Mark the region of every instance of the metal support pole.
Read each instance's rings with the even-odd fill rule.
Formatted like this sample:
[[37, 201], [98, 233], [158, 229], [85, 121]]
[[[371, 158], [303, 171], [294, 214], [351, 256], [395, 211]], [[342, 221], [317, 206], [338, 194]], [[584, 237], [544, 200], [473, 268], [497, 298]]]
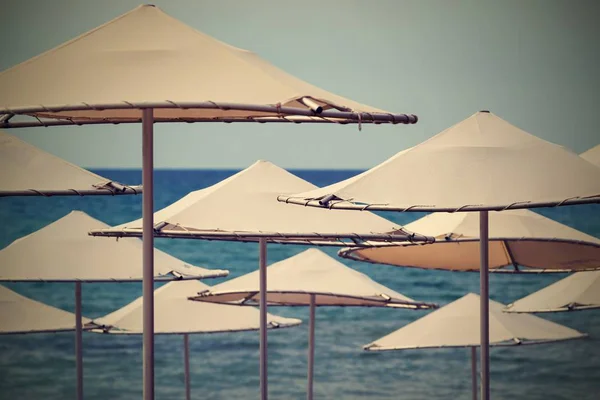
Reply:
[[307, 400], [313, 400], [313, 387], [314, 365], [314, 355], [315, 351], [314, 347], [315, 341], [314, 337], [315, 335], [315, 310], [316, 296], [313, 294], [310, 295], [309, 328], [309, 341], [308, 364], [308, 379], [307, 396]]
[[472, 386], [472, 400], [477, 400], [478, 396], [477, 393], [478, 389], [477, 374], [477, 356], [476, 347], [472, 346], [470, 350], [471, 352], [471, 364]]
[[77, 281], [75, 284], [75, 324], [76, 328], [75, 339], [76, 366], [77, 386], [77, 400], [83, 400], [83, 376], [82, 331], [82, 315], [81, 282]]
[[143, 292], [143, 400], [154, 400], [154, 299], [153, 295], [154, 285], [154, 264], [153, 209], [153, 109], [143, 109], [142, 120], [143, 133], [142, 143], [143, 169], [142, 173], [143, 195]]
[[267, 250], [267, 243], [265, 238], [261, 238], [259, 241], [259, 253], [260, 287], [260, 378], [261, 400], [267, 400], [268, 396], [267, 358], [267, 285], [267, 268], [266, 264]]
[[189, 353], [189, 335], [184, 333], [183, 337], [184, 351], [184, 374], [185, 386], [186, 400], [191, 400], [191, 389], [190, 376]]
[[481, 400], [489, 400], [490, 396], [489, 363], [489, 252], [489, 248], [488, 211], [480, 211], [480, 261], [481, 265], [480, 272], [480, 334], [481, 338], [480, 351], [481, 385]]

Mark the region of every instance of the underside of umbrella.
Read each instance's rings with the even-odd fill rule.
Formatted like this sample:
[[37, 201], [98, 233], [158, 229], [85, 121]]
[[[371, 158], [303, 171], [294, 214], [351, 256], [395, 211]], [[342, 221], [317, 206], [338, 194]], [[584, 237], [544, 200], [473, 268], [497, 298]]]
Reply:
[[[528, 210], [509, 210], [502, 212], [494, 212], [489, 215], [489, 270], [495, 272], [506, 272], [527, 273], [579, 271], [600, 269], [600, 240], [596, 238]], [[436, 242], [429, 245], [419, 245], [411, 243], [389, 244], [379, 244], [369, 247], [343, 249], [338, 253], [341, 257], [367, 262], [428, 269], [439, 269], [455, 271], [479, 271], [480, 265], [479, 224], [478, 215], [471, 213], [434, 213], [406, 225], [405, 229], [435, 237]]]
[[[415, 301], [372, 280], [367, 276], [348, 267], [319, 250], [313, 248], [289, 258], [273, 264], [267, 268], [267, 304], [282, 306], [309, 306], [312, 300], [316, 306], [346, 306], [385, 307], [419, 309], [434, 308], [433, 304]], [[260, 302], [259, 277], [259, 270], [203, 290], [191, 298], [198, 301], [236, 304], [243, 305], [256, 305]]]

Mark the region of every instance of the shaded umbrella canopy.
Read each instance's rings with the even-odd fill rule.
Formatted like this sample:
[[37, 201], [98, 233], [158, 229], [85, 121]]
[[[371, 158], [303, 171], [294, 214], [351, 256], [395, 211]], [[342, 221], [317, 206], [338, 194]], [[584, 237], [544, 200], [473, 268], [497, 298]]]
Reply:
[[[0, 285], [0, 334], [17, 334], [68, 331], [75, 331], [75, 315], [65, 311], [25, 297], [5, 287]], [[87, 324], [91, 321], [86, 318], [82, 318], [82, 324]]]
[[[267, 268], [268, 295], [267, 300], [268, 305], [294, 306], [309, 306], [311, 295], [315, 295], [315, 305], [320, 306], [363, 306], [409, 308], [430, 308], [434, 305], [415, 301], [372, 280], [367, 276], [346, 266], [318, 249], [312, 248], [287, 259], [275, 263]], [[214, 286], [201, 292], [194, 300], [225, 303], [253, 305], [259, 303], [259, 270]]]
[[600, 145], [598, 145], [594, 147], [581, 154], [580, 156], [586, 160], [598, 166], [600, 166]]
[[[154, 294], [155, 320], [155, 334], [164, 334], [209, 333], [259, 330], [259, 313], [257, 309], [230, 305], [203, 303], [187, 300], [188, 295], [211, 288], [198, 281], [191, 281], [171, 282], [155, 290]], [[142, 322], [143, 304], [142, 296], [124, 307], [94, 321], [98, 325], [103, 327], [102, 332], [120, 334], [142, 334], [143, 330]], [[300, 324], [301, 320], [267, 314], [267, 328], [282, 328], [295, 326]]]
[[[600, 239], [596, 238], [528, 210], [509, 210], [489, 213], [489, 269], [504, 272], [526, 272], [530, 269], [547, 271], [582, 270], [600, 269]], [[383, 244], [372, 247], [342, 249], [338, 255], [354, 260], [400, 266], [461, 271], [479, 271], [480, 260], [479, 247], [479, 215], [475, 213], [434, 213], [406, 225], [405, 229], [435, 237], [437, 242], [424, 246], [409, 244]]]
[[[480, 297], [472, 292], [463, 297], [415, 321], [392, 333], [364, 346], [365, 350], [373, 351], [427, 348], [460, 347], [475, 347], [480, 345]], [[509, 314], [502, 312], [505, 306], [500, 303], [490, 300], [489, 309], [490, 314], [489, 341], [490, 345], [516, 345], [545, 343], [585, 337], [586, 335], [570, 328], [527, 314]]]
[[590, 272], [580, 272], [572, 275], [527, 296], [507, 306], [505, 312], [551, 312], [574, 311], [600, 308], [600, 272], [594, 271]]
[[279, 196], [279, 200], [318, 207], [363, 209], [378, 210], [423, 211], [472, 211], [484, 209], [529, 208], [535, 206], [548, 206], [581, 202], [600, 202], [600, 170], [571, 151], [536, 137], [512, 125], [493, 114], [486, 111], [479, 112], [422, 143], [399, 153], [381, 164], [357, 176], [330, 186], [299, 194]]
[[[209, 237], [218, 233], [229, 234], [232, 240], [250, 240], [234, 235], [253, 232], [272, 233], [273, 237], [268, 239], [273, 242], [285, 242], [285, 234], [318, 233], [348, 233], [365, 234], [374, 233], [405, 234], [403, 230], [395, 224], [372, 213], [338, 212], [334, 213], [324, 210], [288, 206], [277, 201], [277, 194], [314, 189], [316, 186], [267, 161], [258, 161], [250, 167], [210, 187], [189, 193], [179, 200], [154, 214], [155, 236], [177, 237], [179, 235], [185, 236], [190, 234]], [[123, 233], [141, 236], [143, 220], [139, 219], [114, 228], [94, 230], [93, 234], [104, 234], [110, 236], [118, 236]]]
[[[88, 230], [105, 228], [109, 226], [80, 211], [75, 211], [31, 234], [18, 239], [0, 251], [0, 281], [81, 281], [85, 282], [112, 281], [139, 281], [142, 277], [142, 241], [136, 238], [119, 240], [110, 240], [93, 238], [88, 235]], [[208, 278], [226, 276], [229, 271], [221, 270], [210, 270], [190, 265], [155, 248], [155, 276], [160, 280]]]
[[0, 178], [0, 196], [64, 194], [78, 195], [84, 192], [88, 194], [118, 194], [130, 194], [141, 193], [141, 186], [128, 187], [100, 176], [70, 163], [49, 153], [43, 151], [13, 136], [0, 131]]
[[[152, 5], [142, 5], [76, 38], [1, 73], [0, 113], [26, 113], [41, 117], [65, 119], [79, 123], [92, 119], [102, 122], [140, 121], [142, 104], [155, 106], [155, 121], [199, 121], [230, 120], [247, 121], [256, 118], [271, 118], [283, 120], [283, 115], [292, 115], [295, 121], [315, 119], [327, 123], [326, 119], [311, 116], [328, 114], [328, 110], [372, 112], [362, 118], [362, 122], [367, 123], [381, 116], [381, 122], [416, 123], [416, 117], [403, 115], [393, 116], [378, 109], [354, 102], [311, 85], [282, 71], [251, 52], [228, 45], [198, 31], [173, 18]], [[198, 109], [183, 107], [203, 102], [204, 108]], [[111, 105], [121, 107], [117, 110], [106, 109]]]

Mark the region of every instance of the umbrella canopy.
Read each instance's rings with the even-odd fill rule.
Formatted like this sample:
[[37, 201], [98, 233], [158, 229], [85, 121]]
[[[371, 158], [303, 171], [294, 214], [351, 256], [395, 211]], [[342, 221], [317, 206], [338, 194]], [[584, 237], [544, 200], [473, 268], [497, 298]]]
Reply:
[[[186, 298], [192, 294], [210, 289], [210, 287], [198, 281], [191, 280], [179, 282], [170, 282], [155, 290], [155, 334], [166, 334], [210, 333], [259, 330], [259, 310], [252, 308], [190, 301]], [[142, 296], [124, 307], [94, 321], [98, 325], [103, 327], [102, 332], [120, 334], [141, 334], [143, 330], [142, 323], [143, 302]], [[282, 328], [295, 326], [300, 324], [302, 320], [287, 318], [267, 314], [267, 328]]]
[[99, 195], [134, 194], [141, 193], [141, 186], [125, 186], [81, 168], [42, 150], [13, 136], [0, 131], [0, 170], [5, 171], [0, 176], [0, 196], [73, 195], [79, 195], [84, 194], [91, 195], [95, 194]]
[[[409, 308], [429, 308], [434, 305], [415, 301], [372, 280], [367, 276], [346, 266], [318, 249], [312, 248], [289, 258], [273, 264], [267, 268], [268, 293], [266, 302], [270, 305], [293, 306], [309, 306], [313, 294], [316, 306], [363, 306]], [[193, 300], [213, 302], [252, 305], [259, 303], [259, 270], [214, 286], [199, 293]]]
[[[489, 269], [501, 272], [527, 272], [528, 269], [550, 271], [581, 270], [600, 269], [600, 239], [591, 236], [528, 210], [508, 210], [503, 212], [493, 212], [489, 214]], [[384, 244], [371, 247], [342, 249], [338, 255], [354, 260], [401, 266], [462, 271], [479, 271], [480, 259], [479, 250], [479, 216], [475, 213], [434, 213], [406, 225], [405, 229], [436, 237], [436, 242], [430, 245], [420, 246], [411, 243], [397, 244]]]
[[[419, 211], [455, 211], [500, 210], [511, 208], [530, 208], [540, 206], [551, 206], [591, 202], [600, 202], [600, 170], [571, 151], [536, 137], [512, 125], [493, 114], [486, 111], [479, 112], [422, 143], [399, 153], [385, 162], [357, 176], [331, 186], [299, 194], [279, 196], [282, 201], [318, 207], [381, 210]], [[407, 173], [416, 169], [419, 173]]]
[[[65, 311], [25, 297], [5, 287], [0, 285], [0, 334], [15, 334], [71, 331], [75, 330], [75, 315]], [[86, 318], [82, 318], [82, 323], [86, 324], [91, 321]]]
[[[277, 194], [315, 189], [314, 185], [267, 161], [258, 161], [246, 169], [210, 187], [189, 193], [179, 200], [154, 214], [155, 236], [178, 237], [220, 238], [232, 240], [257, 240], [247, 236], [256, 233], [266, 234], [271, 242], [285, 242], [293, 239], [297, 240], [311, 236], [314, 241], [326, 241], [320, 237], [325, 233], [336, 234], [352, 234], [358, 239], [369, 234], [407, 235], [400, 227], [389, 221], [369, 212], [362, 213], [344, 212], [334, 213], [323, 210], [287, 206], [277, 201]], [[142, 236], [142, 219], [111, 228], [91, 231], [93, 235], [116, 236]]]
[[[400, 329], [365, 346], [364, 349], [370, 351], [395, 350], [426, 348], [461, 347], [474, 347], [479, 346], [480, 340], [480, 299], [478, 295], [471, 293], [411, 323]], [[585, 337], [586, 335], [570, 328], [527, 314], [508, 314], [503, 312], [505, 306], [490, 299], [490, 345], [516, 345], [553, 342]]]
[[[105, 228], [109, 226], [80, 211], [73, 211], [64, 217], [29, 235], [18, 239], [0, 251], [0, 281], [79, 281], [83, 282], [138, 281], [142, 279], [142, 242], [138, 239], [126, 239], [116, 241], [93, 238], [88, 235], [89, 230]], [[224, 270], [210, 270], [190, 265], [155, 248], [155, 276], [159, 279], [169, 280], [176, 279], [193, 279], [226, 276], [229, 272]]]
[[284, 72], [251, 52], [228, 45], [198, 31], [171, 17], [153, 5], [142, 5], [76, 38], [1, 73], [0, 114], [26, 114], [44, 118], [61, 119], [71, 124], [95, 121], [99, 123], [140, 121], [143, 105], [154, 107], [155, 121], [242, 121], [275, 119], [284, 122], [291, 115], [290, 121], [342, 122], [348, 118], [358, 120], [358, 116], [345, 115], [352, 111], [367, 113], [359, 121], [364, 122], [416, 123], [416, 116], [393, 115], [325, 91]]
[[508, 305], [505, 311], [510, 312], [524, 313], [531, 312], [551, 312], [574, 311], [600, 308], [600, 272], [593, 271], [591, 272], [582, 272], [574, 274]]
[[600, 166], [600, 145], [598, 145], [594, 147], [581, 154], [580, 156], [590, 162], [598, 166]]

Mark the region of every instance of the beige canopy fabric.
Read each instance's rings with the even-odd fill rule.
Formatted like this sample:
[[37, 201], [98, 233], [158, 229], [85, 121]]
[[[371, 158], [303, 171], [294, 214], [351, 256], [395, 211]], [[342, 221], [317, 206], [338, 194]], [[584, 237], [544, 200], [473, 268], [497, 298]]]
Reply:
[[[155, 290], [154, 300], [155, 314], [155, 334], [166, 334], [210, 333], [259, 330], [259, 310], [252, 308], [190, 301], [186, 298], [195, 293], [209, 289], [210, 287], [198, 281], [189, 280], [180, 282], [170, 282]], [[142, 334], [143, 329], [142, 322], [143, 303], [141, 297], [122, 308], [94, 321], [98, 325], [102, 326], [102, 330], [93, 330], [99, 332], [118, 334]], [[299, 325], [301, 320], [267, 314], [267, 328], [284, 328]]]
[[[267, 305], [294, 306], [309, 306], [311, 295], [315, 295], [315, 306], [364, 306], [406, 308], [417, 309], [435, 307], [431, 304], [415, 301], [372, 280], [367, 276], [346, 266], [318, 249], [312, 248], [287, 259], [275, 263], [267, 268]], [[259, 303], [259, 270], [214, 286], [199, 293], [191, 299], [207, 302], [227, 303], [245, 305], [254, 305]]]
[[553, 312], [574, 311], [600, 308], [600, 272], [596, 271], [582, 272], [576, 273], [508, 305], [505, 311], [519, 313], [534, 313]]
[[[290, 207], [277, 201], [277, 194], [284, 192], [289, 193], [317, 188], [310, 183], [267, 161], [258, 161], [250, 167], [210, 187], [189, 193], [178, 201], [154, 213], [155, 236], [173, 237], [195, 235], [208, 238], [229, 236], [230, 240], [257, 240], [244, 238], [244, 234], [257, 233], [270, 234], [269, 242], [286, 242], [290, 240], [287, 235], [315, 234], [313, 241], [319, 241], [319, 234], [326, 233], [336, 234], [355, 233], [357, 238], [369, 234], [408, 234], [397, 225], [372, 213], [332, 212], [310, 208]], [[141, 236], [142, 219], [112, 228], [92, 231], [93, 235], [116, 236], [124, 234]], [[344, 243], [333, 243], [339, 245]]]
[[[600, 269], [600, 239], [596, 238], [528, 210], [508, 210], [501, 212], [490, 212], [489, 217], [489, 270], [499, 272], [541, 272], [549, 272]], [[383, 244], [367, 247], [342, 249], [339, 253], [340, 257], [361, 261], [399, 266], [460, 271], [479, 271], [480, 262], [479, 233], [479, 215], [475, 213], [433, 213], [416, 221], [406, 225], [405, 229], [436, 237], [435, 244], [421, 246], [410, 243], [398, 244]]]
[[598, 145], [594, 147], [581, 154], [580, 156], [586, 160], [598, 166], [600, 166], [600, 145]]
[[112, 181], [70, 163], [49, 153], [43, 151], [13, 136], [0, 131], [0, 187], [0, 196], [33, 195], [60, 195], [103, 194], [107, 195], [122, 194], [132, 194], [141, 193], [141, 186], [125, 186], [117, 182]]
[[[142, 241], [134, 238], [130, 239], [111, 240], [100, 238], [94, 238], [88, 235], [88, 230], [106, 228], [108, 225], [80, 211], [73, 211], [64, 217], [31, 234], [18, 239], [0, 251], [0, 281], [78, 281], [85, 282], [116, 281], [138, 281], [142, 279]], [[229, 272], [225, 270], [210, 270], [190, 265], [155, 248], [155, 276], [160, 280], [208, 278], [226, 276]]]
[[[5, 287], [0, 285], [0, 334], [18, 334], [69, 331], [75, 331], [75, 315], [65, 311], [25, 297]], [[89, 318], [82, 318], [82, 324], [86, 324], [90, 323]]]
[[[470, 293], [463, 297], [407, 325], [392, 333], [364, 346], [364, 350], [373, 351], [414, 349], [425, 348], [462, 347], [477, 347], [480, 343], [480, 299], [478, 295]], [[489, 339], [490, 345], [519, 345], [560, 341], [585, 337], [586, 335], [570, 328], [527, 314], [509, 314], [502, 312], [505, 306], [490, 299], [489, 310], [490, 314]]]
[[[155, 121], [204, 121], [227, 120], [247, 121], [252, 119], [273, 120], [285, 120], [284, 115], [289, 115], [294, 122], [316, 120], [327, 123], [328, 110], [365, 112], [360, 122], [415, 123], [416, 117], [403, 115], [393, 116], [378, 109], [355, 102], [313, 86], [280, 70], [252, 52], [228, 45], [198, 31], [168, 15], [153, 5], [143, 5], [40, 55], [0, 73], [0, 113], [26, 113], [41, 117], [67, 119], [82, 124], [91, 119], [101, 122], [115, 122], [140, 121], [142, 105], [155, 106]], [[201, 104], [203, 108], [184, 109], [192, 104]], [[333, 122], [343, 122], [345, 118], [332, 118]]]
[[399, 153], [385, 162], [358, 176], [330, 186], [297, 194], [280, 196], [278, 200], [292, 203], [319, 207], [379, 210], [419, 211], [457, 211], [500, 210], [510, 208], [526, 208], [583, 202], [600, 202], [600, 170], [571, 151], [538, 138], [512, 125], [493, 114], [486, 111], [477, 113], [422, 143]]

